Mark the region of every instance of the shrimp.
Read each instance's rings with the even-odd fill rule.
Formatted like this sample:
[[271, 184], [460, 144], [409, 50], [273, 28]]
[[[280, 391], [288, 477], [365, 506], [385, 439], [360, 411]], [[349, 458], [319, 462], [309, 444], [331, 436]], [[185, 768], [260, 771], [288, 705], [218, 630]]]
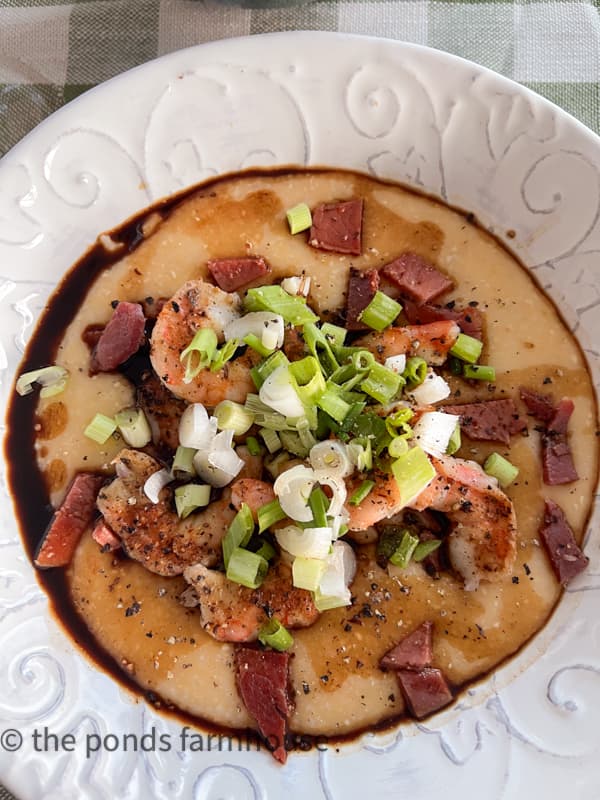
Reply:
[[511, 574], [516, 557], [516, 518], [512, 502], [498, 486], [496, 480], [487, 475], [478, 463], [457, 458], [441, 457], [432, 459], [437, 475], [430, 484], [409, 506], [417, 510], [429, 508], [446, 513], [453, 526], [448, 542], [450, 559], [453, 566], [462, 576], [467, 590], [476, 589], [481, 579], [492, 581], [501, 580]]
[[262, 506], [276, 499], [276, 496], [272, 484], [254, 478], [246, 477], [237, 480], [232, 488], [231, 495], [231, 502], [238, 511], [243, 503], [247, 504], [252, 512], [254, 520], [256, 521], [258, 509]]
[[[358, 505], [347, 504], [347, 509], [349, 516], [348, 526], [353, 538], [361, 543], [366, 543], [372, 540], [371, 530], [380, 521], [394, 515], [404, 507], [397, 482], [392, 476], [376, 470], [370, 477], [375, 483], [374, 487], [364, 500]], [[348, 494], [351, 498], [353, 492], [363, 483], [363, 475], [350, 477], [347, 482]]]
[[222, 369], [214, 372], [204, 368], [189, 384], [184, 382], [185, 366], [179, 357], [200, 328], [212, 327], [221, 343], [225, 326], [241, 314], [241, 302], [238, 294], [225, 292], [218, 288], [201, 280], [191, 280], [184, 284], [163, 307], [157, 318], [151, 338], [150, 358], [155, 371], [167, 388], [176, 396], [190, 403], [200, 403], [212, 408], [223, 400], [244, 402], [248, 393], [256, 390], [249, 370], [259, 362], [260, 356], [249, 347], [244, 354], [227, 362]]
[[[143, 492], [144, 482], [160, 468], [160, 464], [144, 452], [124, 448], [115, 459], [117, 477], [107, 486], [102, 488], [97, 498], [97, 506], [111, 530], [121, 539], [123, 548], [130, 557], [138, 561], [150, 571], [167, 577], [182, 574], [186, 566], [199, 563], [214, 567], [222, 558], [221, 542], [237, 511], [230, 501], [236, 483], [224, 490], [222, 497], [200, 511], [181, 520], [173, 510], [170, 488], [164, 489], [157, 504], [152, 503]], [[244, 470], [249, 477], [261, 472], [258, 463], [247, 461]], [[239, 448], [240, 458], [245, 456], [244, 450]]]
[[516, 519], [512, 503], [505, 493], [499, 489], [495, 480], [489, 477], [477, 463], [453, 457], [431, 458], [437, 474], [431, 483], [415, 498], [407, 504], [402, 499], [393, 475], [376, 474], [375, 487], [359, 506], [348, 506], [350, 531], [366, 532], [380, 521], [391, 518], [406, 506], [419, 511], [429, 508], [445, 513], [453, 526], [448, 542], [450, 559], [454, 568], [464, 578], [466, 590], [476, 589], [480, 580], [500, 580], [510, 574], [516, 557]]
[[354, 346], [366, 348], [382, 363], [390, 356], [405, 354], [409, 356], [418, 356], [422, 358], [429, 364], [434, 366], [444, 364], [450, 349], [456, 341], [460, 332], [460, 327], [454, 322], [445, 320], [426, 324], [389, 328], [383, 331], [366, 334], [354, 342]]
[[136, 391], [137, 404], [143, 410], [152, 430], [153, 443], [163, 452], [175, 451], [179, 443], [178, 429], [180, 419], [186, 407], [185, 403], [177, 398], [165, 387], [150, 369], [142, 377]]
[[[200, 564], [188, 567], [183, 575], [195, 592], [204, 630], [219, 641], [244, 642], [256, 640], [260, 629], [271, 617], [275, 617], [281, 624], [290, 629], [308, 627], [318, 620], [319, 612], [314, 604], [311, 592], [293, 587], [290, 567], [282, 561], [271, 566], [260, 588], [252, 590], [228, 580], [224, 574]], [[186, 605], [191, 605], [188, 588], [183, 599]]]

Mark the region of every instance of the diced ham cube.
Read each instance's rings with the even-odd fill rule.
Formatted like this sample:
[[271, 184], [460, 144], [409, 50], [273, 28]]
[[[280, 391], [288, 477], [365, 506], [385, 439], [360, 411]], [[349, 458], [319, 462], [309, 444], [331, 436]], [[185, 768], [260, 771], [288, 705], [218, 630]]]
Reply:
[[117, 550], [121, 548], [121, 541], [101, 517], [96, 524], [92, 532], [92, 537], [100, 546], [104, 552], [109, 552]]
[[427, 303], [453, 288], [453, 282], [444, 274], [416, 253], [406, 252], [382, 268], [381, 273], [399, 288], [402, 295], [405, 295], [417, 303]]
[[552, 568], [559, 582], [564, 586], [587, 567], [589, 560], [583, 553], [577, 544], [572, 530], [567, 521], [563, 511], [554, 501], [546, 500], [543, 526], [540, 530], [540, 535], [544, 544], [550, 560]]
[[229, 292], [235, 291], [270, 272], [270, 268], [263, 257], [242, 257], [240, 258], [229, 258], [209, 260], [207, 266], [217, 285], [223, 290]]
[[379, 275], [378, 271], [374, 269], [366, 270], [360, 270], [351, 268], [349, 277], [346, 304], [346, 326], [348, 330], [362, 330], [369, 327], [360, 322], [359, 317], [362, 312], [369, 304], [375, 295], [379, 287]]
[[421, 669], [430, 665], [432, 658], [432, 635], [433, 625], [431, 621], [425, 621], [382, 657], [379, 664], [382, 669]]
[[403, 300], [403, 311], [410, 324], [424, 324], [444, 320], [451, 320], [456, 322], [463, 333], [477, 339], [482, 340], [483, 336], [483, 316], [477, 307], [462, 308], [440, 306], [428, 304], [418, 304], [408, 300]]
[[404, 696], [411, 712], [416, 718], [420, 719], [450, 703], [453, 699], [451, 691], [441, 670], [434, 668], [428, 667], [418, 671], [400, 670], [396, 673]]
[[323, 204], [315, 208], [312, 213], [312, 224], [308, 241], [309, 245], [322, 250], [337, 252], [343, 254], [360, 255], [362, 250], [362, 224], [363, 202], [361, 198], [337, 203]]
[[43, 568], [66, 566], [70, 563], [81, 537], [91, 522], [94, 514], [97, 494], [104, 481], [103, 476], [90, 473], [80, 473], [74, 479], [61, 505], [55, 514], [46, 532], [34, 561], [37, 566]]
[[261, 650], [249, 647], [242, 646], [235, 649], [236, 678], [239, 693], [250, 715], [255, 719], [261, 734], [266, 741], [276, 760], [285, 763], [287, 756], [285, 740], [288, 719], [293, 709], [293, 705], [289, 693], [289, 654], [270, 650]]
[[524, 387], [520, 387], [520, 396], [530, 413], [537, 419], [542, 422], [547, 423], [551, 420], [555, 412], [555, 406], [554, 401], [551, 395], [544, 395], [528, 389]]
[[442, 411], [460, 416], [461, 431], [465, 433], [471, 439], [481, 441], [497, 441], [509, 445], [511, 436], [526, 430], [526, 423], [519, 415], [517, 407], [512, 399], [499, 399], [467, 404], [445, 406]]
[[105, 372], [114, 370], [138, 351], [144, 339], [145, 318], [141, 304], [126, 302], [119, 302], [115, 309], [111, 318], [101, 334], [92, 353], [91, 365], [94, 372]]
[[578, 480], [578, 474], [574, 464], [568, 437], [568, 423], [574, 409], [574, 404], [570, 399], [564, 398], [557, 405], [544, 433], [542, 439], [542, 452], [543, 480], [548, 485], [560, 485]]

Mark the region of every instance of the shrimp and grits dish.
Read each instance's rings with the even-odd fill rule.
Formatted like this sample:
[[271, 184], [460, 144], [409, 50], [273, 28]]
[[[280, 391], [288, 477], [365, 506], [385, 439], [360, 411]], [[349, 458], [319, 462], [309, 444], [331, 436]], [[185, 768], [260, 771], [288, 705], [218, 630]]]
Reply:
[[49, 303], [23, 359], [9, 413], [7, 451], [12, 492], [26, 544], [58, 614], [90, 652], [99, 653], [154, 702], [221, 728], [257, 731], [279, 762], [310, 737], [343, 737], [406, 719], [422, 719], [450, 705], [461, 690], [518, 651], [547, 621], [565, 586], [588, 566], [580, 548], [598, 476], [597, 410], [594, 390], [582, 351], [555, 307], [515, 258], [468, 215], [398, 185], [342, 170], [287, 170], [225, 176], [164, 202], [108, 234], [70, 271]]

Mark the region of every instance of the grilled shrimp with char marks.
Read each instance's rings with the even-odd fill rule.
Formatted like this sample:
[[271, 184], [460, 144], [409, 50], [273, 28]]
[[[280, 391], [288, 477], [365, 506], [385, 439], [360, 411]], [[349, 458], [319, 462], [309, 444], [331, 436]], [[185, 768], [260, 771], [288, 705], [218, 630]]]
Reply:
[[224, 339], [223, 332], [226, 325], [241, 314], [241, 302], [238, 294], [226, 292], [202, 280], [191, 280], [184, 284], [163, 307], [156, 320], [151, 339], [150, 357], [154, 370], [168, 389], [176, 396], [190, 403], [200, 403], [212, 408], [224, 399], [243, 403], [248, 393], [256, 390], [249, 370], [259, 362], [260, 356], [249, 348], [242, 354], [226, 363], [221, 370], [213, 372], [207, 367], [188, 383], [184, 382], [185, 366], [180, 357], [200, 328], [212, 328], [221, 343]]
[[[160, 469], [160, 464], [144, 452], [124, 448], [114, 460], [118, 476], [107, 486], [102, 488], [97, 498], [97, 506], [110, 529], [121, 539], [124, 550], [132, 558], [138, 561], [150, 571], [163, 576], [181, 575], [186, 567], [199, 562], [209, 566], [215, 566], [221, 559], [221, 542], [237, 510], [231, 503], [231, 495], [236, 483], [224, 490], [222, 496], [204, 509], [184, 519], [178, 518], [171, 501], [172, 491], [168, 486], [160, 492], [159, 503], [153, 504], [144, 493], [143, 488], [147, 479]], [[250, 477], [261, 473], [262, 466], [260, 459], [248, 455], [244, 448], [238, 448], [238, 454], [247, 462], [242, 474]]]

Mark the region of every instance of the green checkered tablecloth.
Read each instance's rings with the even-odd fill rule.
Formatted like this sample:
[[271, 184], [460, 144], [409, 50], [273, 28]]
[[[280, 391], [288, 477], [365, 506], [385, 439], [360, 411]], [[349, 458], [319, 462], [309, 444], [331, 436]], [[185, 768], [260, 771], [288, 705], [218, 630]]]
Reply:
[[[599, 133], [600, 37], [599, 0], [493, 0], [326, 0], [298, 5], [289, 0], [232, 0], [77, 0], [61, 3], [50, 0], [0, 0], [0, 156], [50, 113], [86, 89], [140, 63], [182, 47], [227, 37], [282, 30], [325, 30], [379, 35], [428, 45], [471, 59], [529, 86], [557, 103]], [[260, 8], [249, 6], [287, 4], [286, 8]]]

